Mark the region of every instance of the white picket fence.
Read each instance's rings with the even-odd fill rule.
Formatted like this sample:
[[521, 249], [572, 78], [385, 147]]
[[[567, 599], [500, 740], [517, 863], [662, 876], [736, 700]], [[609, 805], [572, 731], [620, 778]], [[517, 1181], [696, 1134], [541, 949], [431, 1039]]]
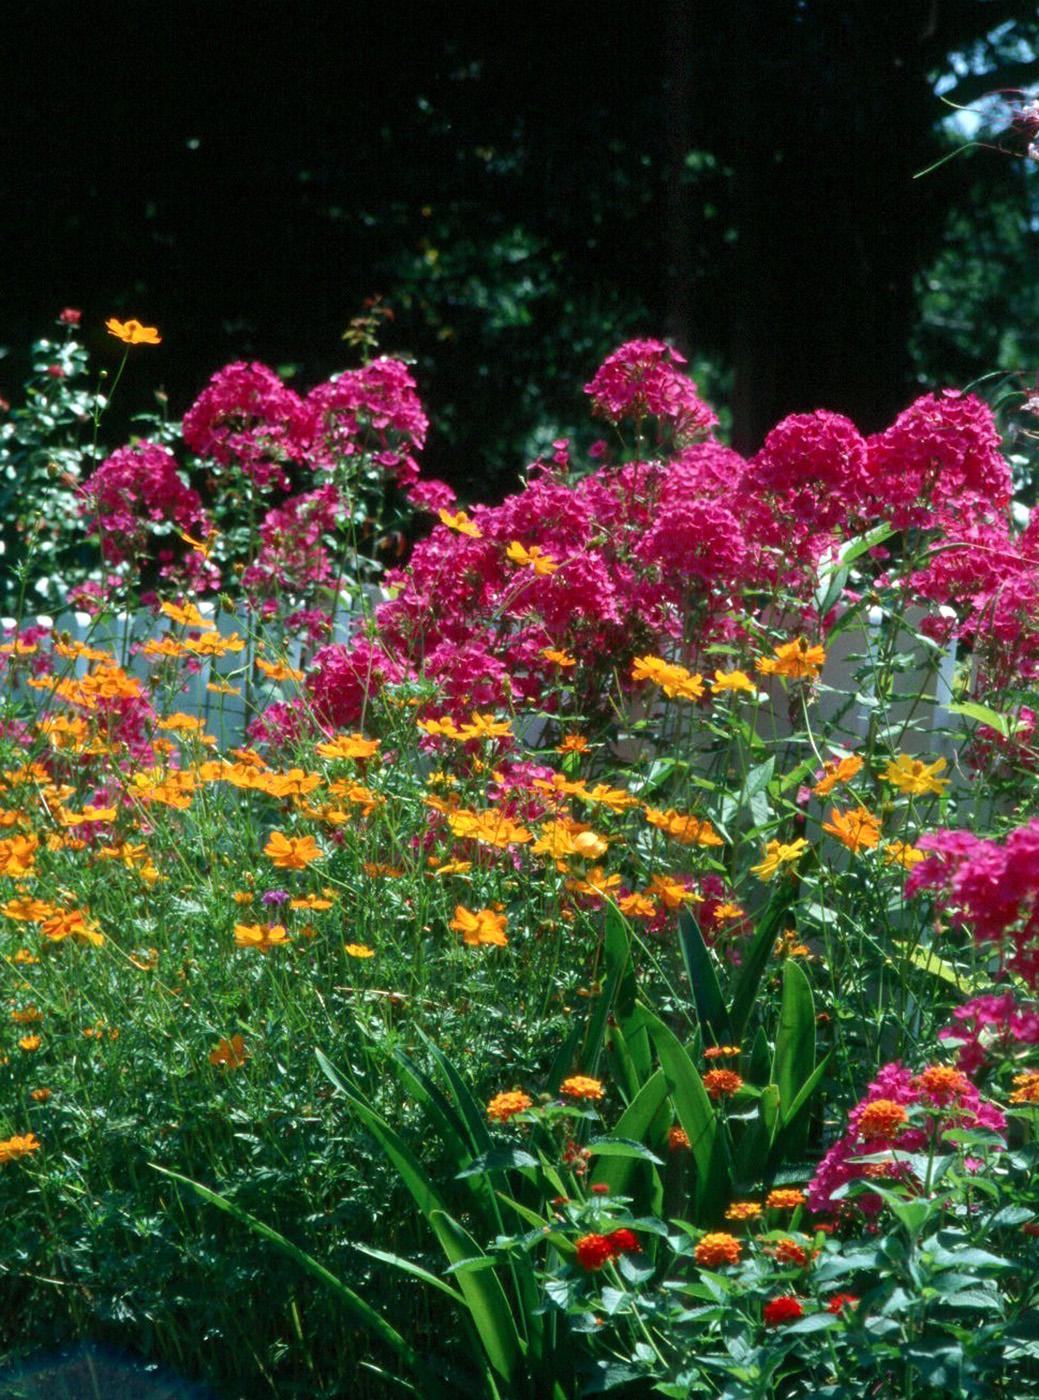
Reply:
[[[893, 746], [907, 753], [952, 757], [953, 734], [963, 728], [961, 719], [946, 709], [951, 700], [957, 655], [955, 643], [933, 653], [925, 665], [917, 651], [910, 667], [898, 675], [897, 696], [882, 706], [868, 679], [882, 654], [887, 624], [881, 609], [872, 609], [861, 625], [839, 633], [829, 645], [820, 689], [811, 711], [813, 726], [831, 741], [855, 749], [865, 739], [873, 716], [887, 730]], [[165, 713], [182, 712], [201, 718], [223, 752], [244, 742], [248, 723], [272, 701], [291, 693], [291, 688], [267, 680], [255, 665], [258, 656], [302, 670], [314, 649], [296, 638], [283, 643], [275, 629], [261, 627], [241, 609], [234, 613], [219, 612], [211, 602], [200, 602], [199, 611], [224, 636], [239, 635], [244, 649], [216, 658], [200, 657], [197, 671], [184, 682], [183, 667], [179, 672], [179, 688], [152, 699]], [[167, 618], [144, 611], [95, 619], [80, 611], [23, 619], [23, 627], [35, 624], [88, 646], [112, 653], [130, 675], [148, 681], [157, 662], [141, 654], [139, 643], [182, 634]], [[773, 704], [758, 711], [759, 731], [765, 739], [782, 742], [802, 726], [799, 714], [786, 709], [786, 692], [773, 683]], [[380, 589], [368, 587], [365, 597], [338, 611], [330, 641], [347, 642], [360, 612], [368, 612], [387, 596]], [[545, 721], [531, 719], [520, 737], [530, 746], [536, 745]], [[70, 675], [83, 676], [92, 664], [82, 657], [68, 663]], [[235, 687], [239, 694], [216, 693], [210, 684]], [[906, 617], [910, 628], [919, 624], [921, 613]], [[0, 619], [0, 624], [10, 636], [13, 619]], [[854, 672], [865, 670], [865, 679], [857, 684]], [[23, 697], [39, 696], [21, 685]]]

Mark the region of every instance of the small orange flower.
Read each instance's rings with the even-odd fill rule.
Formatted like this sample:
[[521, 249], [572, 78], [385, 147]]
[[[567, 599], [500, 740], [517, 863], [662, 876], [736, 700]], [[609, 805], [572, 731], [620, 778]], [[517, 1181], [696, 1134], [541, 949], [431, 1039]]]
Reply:
[[37, 1051], [42, 1043], [41, 1038], [38, 1034], [30, 1034], [21, 1038], [18, 1042], [19, 1048], [25, 1052], [30, 1053]]
[[760, 659], [757, 663], [757, 669], [761, 674], [783, 676], [795, 679], [816, 680], [827, 657], [822, 645], [812, 645], [803, 637], [790, 642], [774, 647], [773, 657]]
[[913, 1087], [927, 1093], [933, 1101], [939, 1104], [947, 1104], [954, 1099], [958, 1099], [970, 1088], [970, 1082], [963, 1072], [950, 1066], [938, 1065], [929, 1065], [913, 1081]]
[[474, 538], [482, 538], [482, 532], [463, 509], [453, 514], [442, 508], [438, 510], [438, 517], [441, 523], [454, 532]]
[[711, 1046], [704, 1049], [704, 1058], [710, 1060], [721, 1058], [730, 1058], [739, 1056], [741, 1052], [739, 1046], [725, 1045], [719, 1046]]
[[245, 949], [254, 949], [265, 955], [273, 948], [287, 945], [291, 940], [283, 925], [253, 925], [235, 924], [235, 946]]
[[701, 1267], [714, 1269], [726, 1264], [734, 1265], [739, 1262], [741, 1254], [741, 1243], [735, 1236], [725, 1232], [713, 1232], [704, 1235], [694, 1248], [694, 1258]]
[[110, 334], [119, 339], [128, 345], [145, 344], [158, 345], [161, 341], [157, 328], [145, 326], [135, 319], [122, 322], [113, 317], [106, 321], [106, 328]]
[[513, 541], [509, 545], [506, 551], [506, 557], [512, 562], [524, 567], [530, 566], [536, 576], [547, 576], [558, 570], [559, 564], [550, 554], [542, 550], [540, 546], [533, 545], [528, 549], [519, 542]]
[[301, 870], [316, 860], [320, 859], [323, 853], [315, 840], [312, 836], [296, 837], [286, 837], [283, 833], [276, 831], [272, 833], [263, 851], [277, 868]]
[[836, 785], [850, 781], [863, 767], [863, 759], [855, 754], [843, 758], [828, 760], [825, 764], [822, 778], [816, 783], [813, 789], [814, 794], [821, 798], [829, 795]]
[[566, 651], [549, 647], [543, 649], [541, 655], [546, 660], [562, 669], [572, 669], [576, 667], [577, 663], [576, 659]]
[[804, 1268], [808, 1265], [810, 1257], [808, 1251], [794, 1240], [789, 1238], [784, 1238], [777, 1242], [774, 1252], [774, 1256], [777, 1262], [783, 1265]]
[[583, 753], [588, 751], [590, 746], [588, 739], [584, 736], [579, 734], [571, 734], [564, 737], [556, 751], [561, 754], [576, 753]]
[[822, 830], [833, 836], [840, 841], [853, 853], [877, 847], [880, 840], [880, 820], [864, 807], [860, 807], [844, 813], [835, 808], [831, 809], [830, 821], [822, 824]]
[[333, 740], [320, 743], [316, 746], [316, 752], [322, 757], [335, 760], [365, 760], [375, 756], [380, 746], [380, 741], [376, 739], [367, 739], [361, 733], [337, 735]]
[[560, 1090], [562, 1094], [580, 1101], [597, 1101], [603, 1099], [605, 1092], [602, 1082], [589, 1076], [576, 1075], [567, 1078], [561, 1083]]
[[794, 1210], [806, 1203], [806, 1196], [802, 1190], [794, 1188], [775, 1188], [768, 1193], [765, 1204], [770, 1209], [783, 1209]]
[[490, 1100], [487, 1106], [487, 1116], [492, 1121], [504, 1123], [516, 1115], [532, 1107], [533, 1101], [530, 1096], [521, 1091], [510, 1091], [497, 1094]]
[[725, 1214], [726, 1220], [737, 1222], [749, 1221], [758, 1218], [762, 1212], [762, 1208], [759, 1203], [750, 1201], [734, 1202], [727, 1208]]
[[20, 1159], [40, 1149], [41, 1143], [32, 1132], [22, 1136], [16, 1135], [0, 1142], [0, 1165]]
[[47, 1087], [40, 1087], [30, 1091], [30, 1098], [37, 1103], [46, 1103], [52, 1096], [52, 1090]]
[[688, 1134], [680, 1126], [674, 1126], [669, 1130], [668, 1137], [668, 1146], [670, 1151], [674, 1152], [684, 1150], [689, 1150], [691, 1145]]
[[908, 1113], [903, 1105], [884, 1098], [875, 1100], [867, 1105], [859, 1119], [858, 1132], [865, 1141], [894, 1138], [908, 1119]]
[[373, 949], [367, 945], [355, 943], [344, 944], [344, 951], [351, 957], [363, 960], [373, 957], [375, 954]]
[[1039, 1072], [1034, 1070], [1015, 1075], [1013, 1079], [1014, 1089], [1010, 1097], [1010, 1104], [1039, 1104]]
[[715, 1069], [707, 1072], [703, 1077], [703, 1084], [706, 1091], [711, 1098], [716, 1101], [722, 1098], [734, 1096], [743, 1086], [743, 1080], [738, 1074], [731, 1070], [725, 1069]]
[[221, 1067], [226, 1071], [242, 1068], [249, 1057], [249, 1052], [245, 1049], [244, 1040], [241, 1034], [235, 1034], [229, 1039], [223, 1037], [208, 1055], [209, 1063], [215, 1067]]
[[508, 941], [505, 931], [506, 916], [486, 907], [474, 912], [460, 904], [456, 906], [454, 917], [448, 926], [451, 930], [462, 934], [464, 943], [468, 946], [474, 947], [483, 945], [506, 946]]

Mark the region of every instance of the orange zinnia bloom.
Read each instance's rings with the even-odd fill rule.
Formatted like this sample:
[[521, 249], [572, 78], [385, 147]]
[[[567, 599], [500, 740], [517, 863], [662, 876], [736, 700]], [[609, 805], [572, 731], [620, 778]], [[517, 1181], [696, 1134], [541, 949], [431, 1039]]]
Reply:
[[156, 345], [162, 343], [157, 328], [145, 326], [135, 319], [122, 322], [113, 317], [106, 321], [106, 328], [110, 334], [129, 345], [142, 344], [149, 344]]

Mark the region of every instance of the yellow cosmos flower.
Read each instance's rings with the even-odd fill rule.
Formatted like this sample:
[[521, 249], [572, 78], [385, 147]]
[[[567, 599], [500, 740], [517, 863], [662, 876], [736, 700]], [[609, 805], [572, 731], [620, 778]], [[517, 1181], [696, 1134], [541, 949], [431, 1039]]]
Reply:
[[908, 870], [926, 859], [925, 853], [909, 843], [901, 841], [892, 841], [885, 849], [883, 855], [885, 864], [897, 864]]
[[651, 655], [636, 658], [633, 664], [631, 676], [633, 681], [649, 681], [661, 687], [669, 698], [680, 698], [692, 701], [699, 700], [704, 694], [703, 676], [698, 673], [691, 673], [687, 668]]
[[16, 1135], [4, 1140], [0, 1141], [0, 1166], [20, 1159], [40, 1149], [41, 1143], [32, 1132], [24, 1135]]
[[889, 762], [883, 774], [884, 779], [896, 787], [903, 793], [909, 795], [941, 794], [949, 780], [937, 777], [947, 766], [946, 759], [940, 758], [928, 765], [921, 760], [902, 754]]
[[803, 838], [798, 838], [794, 842], [785, 844], [774, 839], [768, 841], [764, 858], [758, 865], [751, 867], [751, 872], [764, 881], [771, 880], [783, 866], [795, 864], [808, 848], [808, 842]]
[[442, 508], [438, 511], [438, 518], [447, 528], [459, 534], [474, 538], [482, 538], [483, 533], [463, 509], [453, 514]]
[[715, 693], [734, 692], [743, 692], [753, 695], [757, 693], [757, 687], [749, 676], [741, 670], [736, 669], [726, 672], [716, 669], [714, 673], [712, 684], [712, 689]]
[[191, 626], [204, 630], [212, 630], [215, 626], [213, 621], [204, 617], [196, 605], [190, 602], [178, 605], [171, 602], [163, 602], [160, 607], [160, 611], [168, 618], [180, 625]]
[[128, 345], [144, 344], [159, 345], [161, 341], [157, 328], [145, 326], [135, 319], [122, 322], [113, 317], [106, 321], [105, 325], [108, 332]]
[[373, 949], [367, 945], [355, 943], [344, 944], [344, 950], [350, 957], [362, 960], [372, 958], [375, 954]]
[[558, 562], [549, 554], [536, 545], [527, 548], [517, 541], [512, 541], [506, 551], [506, 557], [512, 562], [525, 567], [531, 567], [535, 575], [542, 576], [552, 575], [559, 567]]

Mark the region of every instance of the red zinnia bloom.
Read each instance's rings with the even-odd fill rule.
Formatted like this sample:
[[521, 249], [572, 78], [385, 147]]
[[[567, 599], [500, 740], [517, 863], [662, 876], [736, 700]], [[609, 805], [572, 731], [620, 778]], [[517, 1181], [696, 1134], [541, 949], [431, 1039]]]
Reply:
[[827, 1304], [827, 1312], [838, 1315], [845, 1308], [856, 1308], [860, 1301], [858, 1297], [849, 1293], [837, 1293], [832, 1296]]
[[637, 1254], [642, 1252], [642, 1248], [638, 1239], [631, 1230], [623, 1227], [615, 1230], [607, 1237], [616, 1254]]
[[769, 1327], [775, 1327], [798, 1320], [805, 1315], [800, 1300], [792, 1295], [782, 1295], [773, 1299], [764, 1306], [763, 1315], [765, 1325]]
[[598, 1271], [616, 1255], [614, 1245], [609, 1237], [599, 1234], [589, 1234], [580, 1238], [576, 1244], [577, 1261], [586, 1272]]

